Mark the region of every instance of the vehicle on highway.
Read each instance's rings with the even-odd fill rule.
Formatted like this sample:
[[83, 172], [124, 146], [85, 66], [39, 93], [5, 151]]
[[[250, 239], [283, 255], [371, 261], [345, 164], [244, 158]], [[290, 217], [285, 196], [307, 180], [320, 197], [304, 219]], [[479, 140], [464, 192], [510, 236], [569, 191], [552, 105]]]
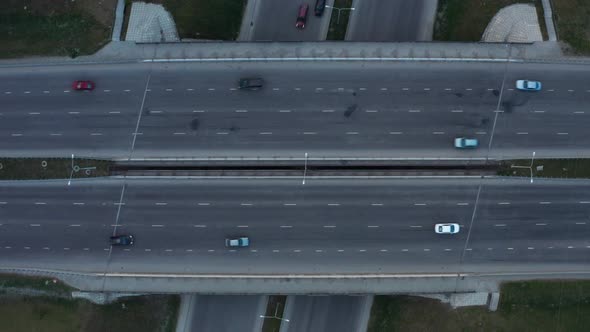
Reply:
[[460, 228], [459, 224], [455, 223], [446, 223], [444, 224], [435, 224], [435, 233], [440, 234], [455, 234], [459, 232]]
[[537, 81], [523, 80], [517, 80], [516, 83], [516, 87], [518, 90], [529, 91], [540, 91], [542, 87], [542, 86], [541, 82]]
[[466, 148], [476, 148], [478, 145], [478, 140], [474, 138], [470, 138], [460, 137], [459, 138], [455, 138], [454, 144], [456, 148], [461, 148], [459, 149]]
[[95, 86], [94, 82], [86, 80], [77, 80], [72, 83], [72, 88], [79, 91], [82, 90], [92, 90], [96, 87]]
[[319, 17], [323, 15], [326, 5], [326, 0], [316, 0], [316, 3], [314, 9], [314, 14]]
[[309, 9], [309, 5], [307, 4], [303, 4], [299, 6], [298, 14], [295, 26], [299, 29], [304, 29], [305, 27], [306, 22]]
[[242, 89], [249, 89], [260, 88], [263, 86], [264, 82], [262, 78], [241, 78], [239, 81], [239, 88]]
[[110, 239], [110, 244], [116, 246], [122, 246], [133, 245], [134, 243], [134, 236], [132, 235], [127, 234], [125, 235], [121, 235], [111, 236]]
[[230, 238], [226, 238], [225, 241], [225, 246], [228, 247], [248, 247], [249, 245], [249, 239], [248, 237], [240, 236], [241, 237]]

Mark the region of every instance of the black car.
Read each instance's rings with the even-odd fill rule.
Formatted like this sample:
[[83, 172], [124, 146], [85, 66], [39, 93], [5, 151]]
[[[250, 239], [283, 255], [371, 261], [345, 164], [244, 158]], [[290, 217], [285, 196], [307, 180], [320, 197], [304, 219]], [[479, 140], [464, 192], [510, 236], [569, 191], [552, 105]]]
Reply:
[[260, 88], [262, 87], [264, 83], [263, 79], [259, 78], [243, 78], [239, 80], [239, 88], [242, 89], [249, 89]]
[[315, 16], [322, 16], [324, 12], [326, 4], [326, 0], [316, 0], [316, 2], [314, 10]]
[[115, 236], [111, 236], [110, 239], [110, 244], [113, 245], [122, 246], [133, 245], [134, 243], [134, 239], [133, 235], [119, 235]]

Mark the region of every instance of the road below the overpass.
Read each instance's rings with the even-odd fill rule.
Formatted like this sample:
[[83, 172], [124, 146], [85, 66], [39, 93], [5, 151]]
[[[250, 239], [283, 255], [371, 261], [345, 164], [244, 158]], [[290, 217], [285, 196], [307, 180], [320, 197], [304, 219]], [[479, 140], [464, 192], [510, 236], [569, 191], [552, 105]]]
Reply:
[[[501, 271], [534, 268], [535, 264], [588, 264], [590, 260], [590, 181], [538, 180], [532, 185], [525, 179], [352, 179], [310, 179], [303, 186], [300, 179], [266, 179], [124, 180], [112, 179], [75, 181], [68, 187], [66, 181], [22, 182], [5, 182], [0, 189], [0, 262], [5, 267], [60, 268], [81, 271], [258, 274], [304, 273], [311, 274], [354, 273], [379, 273], [473, 271], [480, 268]], [[108, 236], [114, 232], [135, 234], [137, 243], [131, 247], [108, 247]], [[244, 234], [251, 238], [251, 247], [235, 250], [224, 247], [224, 238]], [[462, 228], [459, 234], [452, 236], [434, 234], [433, 225], [442, 222], [458, 222]]]
[[[306, 152], [310, 158], [332, 157], [397, 158], [490, 158], [528, 157], [535, 151], [538, 157], [588, 156], [590, 115], [590, 67], [580, 65], [504, 63], [397, 62], [226, 62], [222, 63], [132, 64], [16, 67], [4, 68], [0, 75], [0, 154], [4, 156], [71, 156], [133, 158], [156, 157], [303, 157]], [[259, 91], [244, 91], [236, 88], [239, 77], [263, 77], [267, 85]], [[469, 151], [453, 149], [453, 139], [459, 136], [477, 137], [481, 143], [480, 149]], [[515, 91], [515, 79], [535, 79], [543, 82], [543, 91], [534, 93]], [[92, 92], [71, 91], [71, 82], [77, 79], [92, 79], [98, 87]]]

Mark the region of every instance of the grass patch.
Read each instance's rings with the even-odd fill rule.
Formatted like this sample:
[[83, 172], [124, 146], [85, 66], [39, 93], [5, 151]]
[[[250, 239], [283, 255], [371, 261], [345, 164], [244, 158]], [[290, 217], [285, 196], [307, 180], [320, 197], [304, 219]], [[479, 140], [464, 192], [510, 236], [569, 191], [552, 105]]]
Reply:
[[334, 8], [351, 8], [353, 0], [335, 0], [334, 3], [331, 15], [329, 27], [327, 36], [327, 40], [344, 40], [346, 35], [347, 28], [351, 12], [351, 10], [338, 10]]
[[0, 180], [16, 180], [39, 179], [69, 179], [71, 175], [73, 179], [109, 176], [109, 169], [112, 162], [105, 160], [81, 159], [74, 159], [74, 168], [72, 168], [72, 160], [64, 158], [0, 158]]
[[92, 54], [110, 40], [110, 29], [99, 23], [92, 16], [80, 11], [75, 11], [67, 13], [44, 15], [35, 14], [23, 9], [10, 12], [4, 11], [0, 13], [0, 58], [12, 58], [37, 55], [54, 56], [66, 56], [75, 57], [81, 55]]
[[375, 296], [369, 323], [368, 332], [415, 331], [515, 331], [567, 331], [578, 332], [587, 331], [590, 324], [590, 281], [528, 281], [506, 283], [502, 287], [498, 312], [489, 312], [486, 307], [469, 307], [454, 309], [436, 300], [409, 296]]
[[[501, 8], [518, 3], [531, 3], [535, 5], [539, 14], [539, 7], [542, 14], [542, 7], [541, 0], [443, 0], [439, 0], [438, 10], [435, 25], [433, 39], [437, 41], [466, 41], [473, 42], [480, 41], [484, 31], [488, 24], [494, 16]], [[543, 15], [540, 15], [539, 20], [542, 30], [544, 29]]]
[[[590, 178], [590, 159], [535, 159], [532, 170], [533, 172], [533, 177], [546, 178]], [[503, 161], [497, 175], [506, 176], [530, 177], [530, 170], [527, 168], [515, 168], [512, 166], [529, 166], [531, 163], [531, 159], [518, 159], [512, 160]]]
[[6, 297], [0, 297], [0, 320], [4, 331], [19, 332], [41, 331], [48, 332], [91, 332], [114, 331], [139, 332], [174, 332], [179, 303], [179, 296], [147, 296], [127, 298], [108, 305], [96, 305], [84, 300], [72, 300], [44, 297]]
[[75, 289], [53, 278], [45, 277], [34, 277], [6, 274], [0, 274], [0, 291], [6, 290], [8, 288], [31, 289], [63, 296], [69, 296]]
[[174, 19], [180, 38], [185, 39], [228, 40], [234, 40], [238, 37], [244, 10], [248, 0], [145, 0], [143, 2], [163, 4], [166, 9], [170, 12]]
[[[266, 311], [264, 315], [270, 317], [264, 319], [263, 327], [262, 328], [262, 332], [279, 332], [282, 320], [280, 318], [282, 318], [287, 296], [279, 295], [269, 295]], [[273, 318], [278, 316], [279, 318]]]
[[572, 48], [572, 53], [590, 55], [590, 1], [586, 0], [558, 0], [552, 2], [554, 16], [557, 30], [560, 40], [567, 42]]

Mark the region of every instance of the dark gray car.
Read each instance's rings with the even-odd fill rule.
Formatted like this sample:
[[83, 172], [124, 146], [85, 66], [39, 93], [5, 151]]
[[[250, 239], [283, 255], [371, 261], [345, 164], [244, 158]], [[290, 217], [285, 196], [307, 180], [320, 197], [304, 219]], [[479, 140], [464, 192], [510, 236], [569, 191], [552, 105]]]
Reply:
[[241, 78], [239, 81], [239, 88], [242, 89], [251, 89], [262, 88], [264, 83], [263, 79], [261, 78]]

